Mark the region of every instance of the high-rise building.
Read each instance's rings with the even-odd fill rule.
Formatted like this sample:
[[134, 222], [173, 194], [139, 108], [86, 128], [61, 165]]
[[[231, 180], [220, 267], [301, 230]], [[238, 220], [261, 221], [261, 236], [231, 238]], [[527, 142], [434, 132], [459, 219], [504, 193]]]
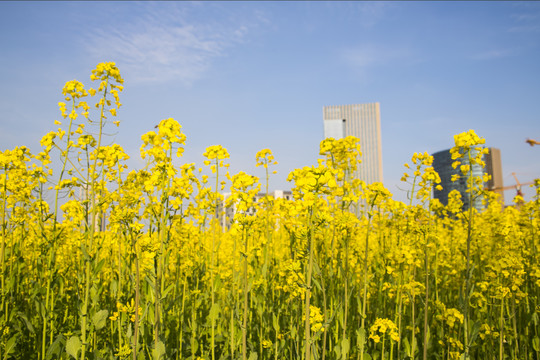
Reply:
[[486, 188], [491, 189], [496, 193], [500, 195], [500, 200], [503, 205], [505, 203], [504, 198], [503, 184], [502, 163], [500, 150], [497, 148], [489, 148], [489, 153], [484, 156], [485, 170], [491, 177], [485, 185]]
[[[236, 214], [237, 210], [236, 203], [229, 206], [226, 206], [227, 199], [233, 194], [229, 193], [223, 194], [223, 198], [222, 203], [218, 204], [220, 216], [220, 223], [224, 232], [230, 228]], [[292, 191], [288, 190], [275, 190], [267, 194], [275, 199], [294, 200]], [[253, 201], [256, 203], [261, 201], [266, 195], [266, 193], [260, 192], [254, 196]], [[257, 210], [253, 207], [248, 209], [245, 213], [245, 215], [254, 216]]]
[[350, 136], [354, 136], [359, 138], [362, 155], [362, 161], [354, 175], [354, 177], [364, 181], [369, 184], [375, 182], [383, 182], [381, 130], [380, 121], [380, 103], [368, 103], [366, 104], [340, 105], [323, 107], [324, 132], [324, 137], [338, 139]]
[[[432, 154], [434, 158], [433, 164], [434, 170], [440, 175], [442, 190], [433, 189], [434, 195], [443, 205], [447, 205], [449, 193], [453, 190], [458, 190], [461, 195], [464, 210], [469, 209], [469, 194], [466, 192], [467, 188], [467, 178], [462, 176], [456, 181], [451, 180], [452, 176], [456, 174], [461, 175], [460, 167], [453, 168], [452, 163], [456, 160], [452, 160], [449, 149]], [[484, 167], [477, 164], [472, 165], [471, 169], [474, 176], [481, 176], [484, 172], [492, 177], [488, 182], [484, 183], [484, 188], [493, 190], [501, 195], [501, 203], [504, 204], [504, 194], [502, 190], [503, 184], [502, 170], [500, 150], [496, 148], [489, 148], [489, 153], [484, 155], [483, 159], [485, 163]], [[481, 197], [473, 200], [473, 207], [480, 211], [483, 207]], [[468, 164], [468, 160], [462, 160], [463, 164]]]

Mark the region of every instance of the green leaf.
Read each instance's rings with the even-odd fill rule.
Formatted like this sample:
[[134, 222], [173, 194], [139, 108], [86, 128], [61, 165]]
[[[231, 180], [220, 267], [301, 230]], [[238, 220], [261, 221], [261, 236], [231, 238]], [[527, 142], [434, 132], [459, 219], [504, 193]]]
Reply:
[[18, 334], [16, 334], [10, 338], [7, 342], [5, 346], [4, 360], [8, 359], [10, 354], [13, 352], [14, 352], [15, 348], [17, 342]]
[[249, 357], [248, 360], [257, 360], [258, 358], [258, 354], [255, 352], [251, 352]]
[[117, 279], [113, 279], [110, 284], [111, 286], [111, 293], [116, 294], [118, 290], [118, 281]]
[[171, 284], [170, 286], [166, 288], [164, 292], [162, 293], [161, 298], [161, 299], [165, 299], [171, 290], [174, 289], [175, 285], [176, 284]]
[[334, 346], [334, 351], [336, 355], [337, 360], [338, 359], [341, 359], [341, 348], [339, 344], [336, 344], [336, 346]]
[[273, 327], [275, 331], [279, 331], [279, 324], [277, 316], [273, 313], [272, 314]]
[[342, 351], [343, 355], [343, 358], [347, 359], [348, 358], [348, 354], [350, 349], [350, 343], [348, 338], [343, 338], [341, 344]]
[[411, 357], [411, 347], [409, 341], [407, 337], [406, 336], [403, 340], [403, 344], [405, 349], [405, 353], [410, 357]]
[[316, 260], [315, 262], [314, 260], [313, 265], [313, 269], [315, 274], [320, 276], [321, 274], [321, 270]]
[[[320, 355], [319, 354], [318, 349], [315, 343], [312, 343], [311, 348], [311, 358], [314, 360], [318, 360], [320, 359]], [[320, 333], [319, 334], [320, 336]]]
[[30, 331], [33, 335], [35, 332], [35, 330], [32, 324], [23, 313], [20, 312], [17, 314], [19, 318], [23, 320], [29, 332]]
[[430, 349], [432, 344], [431, 339], [431, 333], [430, 328], [428, 325], [427, 332], [427, 348]]
[[100, 260], [93, 270], [95, 274], [99, 273], [103, 267], [105, 263], [105, 259], [101, 259], [103, 260]]
[[215, 274], [217, 275], [214, 279], [214, 290], [217, 292], [221, 289], [223, 285], [220, 277], [219, 274]]
[[219, 304], [215, 303], [212, 307], [210, 311], [209, 316], [210, 320], [214, 320], [218, 318], [220, 311], [220, 309]]
[[532, 316], [532, 321], [533, 321], [535, 326], [538, 326], [539, 316], [538, 318], [538, 313], [536, 312], [534, 312]]
[[358, 328], [356, 332], [357, 334], [357, 339], [358, 347], [361, 348], [364, 346], [365, 342], [365, 335], [366, 335], [364, 327], [359, 329]]
[[89, 261], [93, 260], [92, 259], [88, 253], [86, 248], [85, 244], [82, 244], [81, 247], [81, 252], [82, 250], [84, 260]]
[[[268, 269], [268, 266], [265, 262], [262, 267], [261, 274], [262, 272], [263, 277], [265, 277], [267, 273]], [[266, 251], [267, 253], [267, 250]]]
[[537, 336], [533, 338], [532, 343], [533, 349], [537, 352], [539, 352], [540, 350], [540, 338]]
[[46, 354], [46, 359], [60, 359], [63, 346], [63, 339], [64, 339], [62, 335], [58, 335], [54, 341], [48, 348]]
[[256, 310], [258, 315], [262, 318], [262, 316], [264, 312], [264, 305], [261, 303], [257, 303], [257, 307]]
[[478, 336], [481, 325], [481, 323], [480, 321], [476, 321], [472, 326], [470, 332], [471, 333], [469, 342], [469, 346], [472, 346], [473, 344], [476, 340], [477, 336]]
[[155, 314], [154, 310], [150, 309], [147, 314], [147, 318], [149, 323], [153, 325], [155, 324]]
[[153, 350], [153, 356], [154, 360], [158, 360], [162, 358], [165, 355], [166, 351], [164, 343], [161, 341], [159, 341]]
[[95, 330], [99, 330], [105, 327], [109, 312], [108, 310], [101, 310], [99, 311], [93, 315], [92, 320]]
[[74, 358], [77, 359], [78, 357], [78, 353], [82, 346], [82, 345], [78, 336], [72, 336], [66, 343], [66, 352]]
[[318, 290], [322, 291], [322, 288], [320, 282], [315, 278], [312, 279], [312, 280]]

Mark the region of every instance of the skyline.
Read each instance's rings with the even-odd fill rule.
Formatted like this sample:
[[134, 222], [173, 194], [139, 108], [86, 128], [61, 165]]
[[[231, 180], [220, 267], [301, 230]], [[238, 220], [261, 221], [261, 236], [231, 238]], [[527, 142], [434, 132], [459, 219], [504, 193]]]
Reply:
[[[140, 136], [151, 130], [160, 120], [171, 117], [180, 122], [187, 137], [186, 151], [179, 163], [194, 162], [202, 166], [204, 148], [219, 143], [230, 151], [231, 174], [242, 170], [262, 178], [261, 170], [255, 167], [255, 152], [270, 147], [279, 163], [271, 180], [270, 190], [291, 188], [285, 177], [295, 168], [315, 164], [323, 134], [323, 106], [380, 102], [384, 183], [397, 200], [406, 201], [405, 185], [399, 181], [414, 151], [433, 153], [453, 147], [453, 135], [472, 129], [486, 140], [486, 146], [501, 149], [504, 186], [514, 185], [513, 171], [523, 184], [540, 176], [540, 146], [532, 147], [525, 143], [526, 138], [540, 139], [540, 3], [532, 2], [230, 2], [0, 2], [0, 44], [3, 50], [0, 65], [0, 151], [23, 145], [36, 152], [41, 137], [55, 128], [54, 120], [60, 118], [57, 103], [63, 100], [61, 90], [65, 82], [76, 78], [90, 88], [90, 72], [100, 62], [115, 61], [125, 81], [118, 118], [122, 123], [111, 137], [131, 155], [130, 170], [144, 166], [139, 157]], [[523, 188], [526, 200], [530, 199], [532, 188]], [[510, 191], [505, 193], [507, 205], [515, 195]]]

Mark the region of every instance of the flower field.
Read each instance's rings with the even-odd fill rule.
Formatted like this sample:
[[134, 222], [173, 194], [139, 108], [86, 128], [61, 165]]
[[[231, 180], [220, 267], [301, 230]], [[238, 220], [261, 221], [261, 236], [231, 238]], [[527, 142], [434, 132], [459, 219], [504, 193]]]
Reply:
[[[484, 199], [485, 210], [463, 209], [459, 192], [452, 193], [447, 206], [431, 198], [432, 188], [440, 182], [428, 153], [415, 153], [404, 169], [403, 186], [409, 189], [409, 203], [398, 202], [381, 183], [366, 184], [352, 176], [362, 157], [357, 138], [321, 141], [319, 164], [294, 170], [289, 176], [294, 200], [255, 195], [265, 193], [276, 162], [268, 148], [257, 153], [253, 161], [267, 171], [265, 180], [244, 173], [228, 174], [228, 150], [218, 145], [207, 147], [202, 165], [181, 162], [186, 137], [175, 119], [163, 119], [156, 128], [142, 136], [140, 152], [148, 165], [140, 170], [130, 170], [125, 164], [128, 157], [120, 145], [110, 143], [105, 130], [120, 124], [115, 119], [124, 82], [114, 63], [101, 63], [90, 75], [97, 89], [86, 89], [80, 81], [68, 81], [64, 88], [65, 102], [58, 103], [63, 120], [54, 122], [62, 127], [43, 136], [37, 155], [24, 146], [0, 152], [1, 266], [0, 359], [307, 359], [540, 359], [540, 180], [536, 180], [536, 197], [528, 202], [516, 200], [516, 206], [503, 209], [495, 195], [482, 189], [486, 176], [475, 176], [470, 165], [481, 164], [484, 140], [471, 131], [456, 135], [452, 156], [469, 186], [468, 197]], [[235, 207], [234, 217], [224, 221], [225, 207]], [[224, 200], [222, 193], [226, 187], [232, 194]]]

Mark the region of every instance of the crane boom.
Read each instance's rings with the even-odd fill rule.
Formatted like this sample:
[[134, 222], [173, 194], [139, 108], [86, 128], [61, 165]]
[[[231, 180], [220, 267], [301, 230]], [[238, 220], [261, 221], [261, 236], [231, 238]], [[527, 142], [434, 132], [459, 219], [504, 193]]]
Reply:
[[534, 184], [534, 182], [527, 182], [525, 183], [512, 185], [508, 186], [492, 188], [486, 190], [493, 191], [502, 191], [512, 189], [522, 188], [520, 187], [522, 186]]
[[534, 182], [520, 183], [517, 177], [515, 172], [512, 172], [512, 176], [513, 176], [517, 184], [508, 186], [493, 188], [488, 189], [488, 190], [493, 191], [502, 191], [510, 189], [515, 189], [516, 191], [516, 196], [520, 196], [523, 197], [523, 194], [521, 190], [522, 186], [534, 184]]

